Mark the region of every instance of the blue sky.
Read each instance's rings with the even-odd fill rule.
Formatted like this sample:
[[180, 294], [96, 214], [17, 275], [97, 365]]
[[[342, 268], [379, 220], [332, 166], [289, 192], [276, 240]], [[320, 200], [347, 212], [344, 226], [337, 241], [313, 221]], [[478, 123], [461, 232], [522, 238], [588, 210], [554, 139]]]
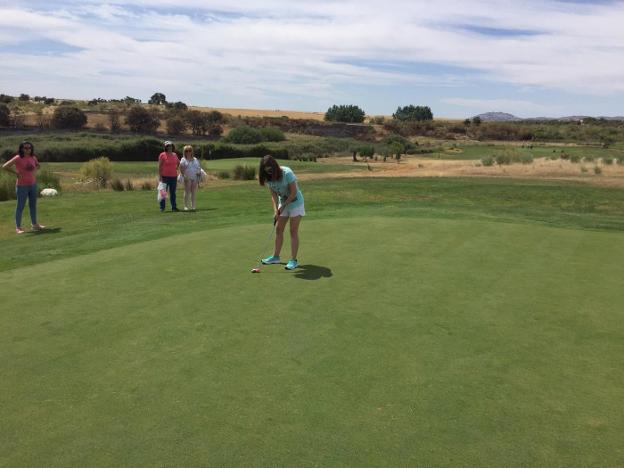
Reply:
[[333, 104], [357, 104], [370, 115], [390, 114], [403, 104], [429, 105], [437, 117], [462, 118], [489, 111], [505, 111], [522, 117], [577, 115], [624, 115], [624, 1], [541, 1], [459, 0], [435, 2], [420, 0], [338, 0], [292, 1], [276, 0], [204, 1], [200, 0], [40, 1], [3, 0], [0, 6], [0, 93], [12, 94], [24, 93], [65, 98], [120, 98], [128, 95], [146, 100], [156, 91], [164, 93], [169, 100], [204, 106], [324, 111]]

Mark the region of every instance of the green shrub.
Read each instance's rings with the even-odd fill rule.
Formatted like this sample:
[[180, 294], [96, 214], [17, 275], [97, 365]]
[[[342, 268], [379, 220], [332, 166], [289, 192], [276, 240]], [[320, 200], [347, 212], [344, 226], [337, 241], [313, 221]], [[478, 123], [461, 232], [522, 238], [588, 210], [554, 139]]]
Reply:
[[155, 113], [149, 111], [140, 105], [136, 105], [129, 110], [126, 117], [126, 123], [130, 128], [131, 131], [137, 133], [152, 133], [156, 131], [160, 124], [160, 120]]
[[230, 179], [231, 177], [231, 175], [229, 171], [218, 171], [217, 174], [216, 174], [219, 179]]
[[286, 140], [284, 133], [280, 128], [276, 127], [262, 127], [260, 131], [263, 141], [272, 142], [277, 142]]
[[398, 107], [396, 112], [393, 114], [393, 118], [399, 120], [413, 120], [417, 121], [428, 120], [433, 120], [433, 115], [429, 106], [419, 106], [409, 105], [404, 107]]
[[613, 158], [611, 157], [603, 157], [602, 160], [603, 164], [608, 165], [612, 165], [613, 163]]
[[52, 124], [54, 128], [61, 129], [81, 129], [87, 122], [87, 118], [85, 113], [77, 107], [68, 105], [66, 106], [60, 106], [55, 109], [52, 119]]
[[124, 183], [118, 178], [116, 178], [111, 181], [111, 188], [115, 191], [124, 191]]
[[570, 155], [564, 151], [561, 151], [560, 154], [560, 159], [565, 160], [566, 160], [570, 159]]
[[16, 198], [16, 177], [3, 170], [0, 170], [0, 201], [4, 201], [14, 199]]
[[524, 154], [520, 156], [520, 162], [523, 164], [532, 164], [534, 161], [533, 155], [531, 154]]
[[495, 157], [495, 159], [497, 164], [500, 165], [507, 165], [511, 164], [511, 157], [507, 154], [500, 154]]
[[328, 121], [351, 123], [363, 123], [365, 116], [365, 111], [356, 105], [334, 105], [329, 108], [325, 114], [324, 119]]
[[585, 156], [583, 159], [584, 162], [592, 162], [594, 161], [594, 157], [592, 156]]
[[480, 159], [483, 166], [493, 166], [494, 162], [494, 158], [491, 156], [487, 156]]
[[60, 178], [53, 173], [53, 172], [48, 169], [41, 169], [37, 174], [37, 181], [39, 189], [48, 188], [53, 188], [59, 191], [61, 190]]
[[622, 165], [624, 165], [624, 158], [622, 157], [618, 158], [617, 159], [617, 164]]
[[594, 172], [597, 176], [598, 175], [602, 174], [602, 169], [598, 166], [594, 166]]
[[83, 164], [80, 169], [81, 179], [85, 181], [92, 180], [100, 187], [105, 187], [110, 179], [112, 172], [112, 165], [110, 161], [107, 157], [99, 157], [101, 158], [94, 159]]
[[169, 118], [166, 122], [167, 133], [171, 135], [178, 135], [182, 133], [186, 130], [187, 124], [184, 118], [176, 115]]
[[128, 177], [124, 183], [124, 189], [127, 191], [132, 191], [134, 190], [134, 186], [131, 180]]
[[575, 154], [570, 156], [570, 162], [573, 163], [579, 163], [581, 159], [581, 157], [579, 155]]
[[262, 133], [258, 130], [248, 126], [244, 125], [232, 129], [223, 140], [231, 143], [242, 144], [253, 144], [258, 143], [263, 141], [263, 137]]
[[2, 103], [0, 103], [0, 126], [8, 127], [9, 126], [11, 122], [10, 115], [11, 113], [9, 108], [6, 104]]
[[250, 167], [246, 165], [245, 166], [237, 165], [233, 171], [233, 178], [236, 180], [251, 180], [255, 179], [256, 171], [255, 167]]

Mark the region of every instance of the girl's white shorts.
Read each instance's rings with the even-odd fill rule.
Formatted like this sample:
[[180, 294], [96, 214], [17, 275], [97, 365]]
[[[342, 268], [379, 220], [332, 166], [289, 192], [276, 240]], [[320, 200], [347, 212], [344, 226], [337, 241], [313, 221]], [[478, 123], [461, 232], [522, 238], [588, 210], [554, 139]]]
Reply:
[[280, 217], [290, 217], [305, 216], [305, 208], [303, 202], [302, 204], [296, 207], [292, 208], [288, 206], [285, 210], [280, 212]]

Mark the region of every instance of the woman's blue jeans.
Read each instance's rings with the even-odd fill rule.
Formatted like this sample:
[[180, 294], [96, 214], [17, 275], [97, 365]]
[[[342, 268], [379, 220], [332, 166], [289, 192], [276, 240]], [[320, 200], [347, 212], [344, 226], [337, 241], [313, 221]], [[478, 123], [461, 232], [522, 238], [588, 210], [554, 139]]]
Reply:
[[[169, 191], [171, 206], [173, 210], [177, 209], [176, 200], [177, 177], [161, 176], [162, 181], [166, 184]], [[163, 212], [165, 208], [165, 199], [160, 200], [160, 208]]]
[[37, 183], [32, 185], [16, 186], [17, 204], [15, 214], [16, 227], [21, 229], [21, 223], [23, 211], [28, 199], [31, 221], [33, 225], [37, 224], [36, 208], [37, 200]]

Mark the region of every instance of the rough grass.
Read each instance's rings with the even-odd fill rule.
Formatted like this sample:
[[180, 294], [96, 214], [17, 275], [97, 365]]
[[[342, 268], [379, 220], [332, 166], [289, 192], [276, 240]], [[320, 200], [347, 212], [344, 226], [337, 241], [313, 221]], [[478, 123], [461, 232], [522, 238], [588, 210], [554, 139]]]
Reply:
[[598, 146], [574, 145], [557, 146], [547, 145], [534, 145], [531, 149], [527, 145], [523, 146], [518, 144], [510, 143], [506, 144], [456, 144], [452, 146], [447, 146], [444, 151], [439, 151], [426, 156], [434, 158], [455, 160], [461, 159], [475, 160], [490, 156], [495, 157], [503, 152], [507, 152], [510, 157], [515, 156], [519, 158], [531, 156], [534, 158], [539, 158], [544, 157], [548, 158], [552, 157], [559, 159], [562, 154], [572, 157], [576, 160], [579, 158], [588, 157], [597, 159], [606, 157], [615, 158], [624, 156], [624, 148], [620, 147], [602, 148]]

